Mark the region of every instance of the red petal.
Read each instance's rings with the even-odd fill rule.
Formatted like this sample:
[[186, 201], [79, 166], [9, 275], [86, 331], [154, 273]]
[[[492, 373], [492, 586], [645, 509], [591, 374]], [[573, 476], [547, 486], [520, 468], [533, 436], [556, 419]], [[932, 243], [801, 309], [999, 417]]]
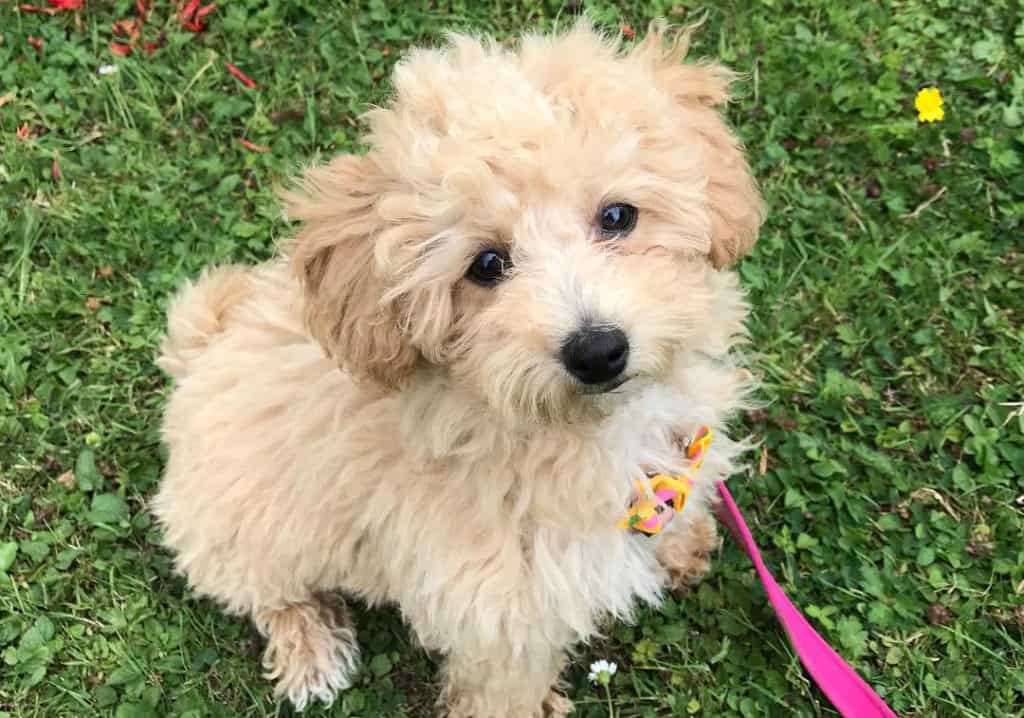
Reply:
[[113, 54], [121, 56], [127, 56], [131, 54], [132, 50], [131, 46], [122, 44], [115, 42], [110, 42], [109, 48]]
[[144, 51], [151, 56], [155, 51], [161, 47], [161, 43], [157, 42], [148, 41], [143, 44]]
[[59, 181], [62, 175], [56, 158], [53, 158], [51, 166], [51, 176], [54, 181]]
[[62, 10], [76, 10], [82, 8], [84, 4], [84, 0], [47, 0], [52, 7]]
[[28, 44], [30, 44], [37, 52], [41, 52], [43, 45], [43, 41], [32, 36], [29, 36], [27, 39]]
[[270, 148], [265, 146], [257, 145], [243, 138], [239, 138], [239, 142], [242, 146], [251, 151], [263, 153], [264, 152], [269, 152]]
[[191, 0], [182, 11], [181, 18], [183, 22], [191, 19], [192, 16], [200, 4], [201, 0]]
[[44, 9], [39, 7], [27, 4], [23, 4], [19, 5], [19, 11], [26, 13], [33, 13], [31, 14], [39, 13], [44, 11]]
[[224, 63], [229, 72], [245, 85], [251, 89], [255, 89], [257, 87], [257, 83], [250, 78], [234, 65], [228, 62]]
[[147, 11], [147, 7], [144, 0], [136, 0], [136, 7], [137, 13], [141, 20], [145, 21]]
[[216, 9], [216, 3], [210, 3], [197, 11], [195, 16], [197, 20], [204, 17]]

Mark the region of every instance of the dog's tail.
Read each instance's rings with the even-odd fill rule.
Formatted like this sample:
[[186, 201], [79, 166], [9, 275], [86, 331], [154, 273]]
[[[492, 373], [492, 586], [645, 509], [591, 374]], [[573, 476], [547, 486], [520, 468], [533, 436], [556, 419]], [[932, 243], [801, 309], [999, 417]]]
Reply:
[[179, 379], [187, 375], [191, 364], [204, 352], [214, 338], [226, 329], [226, 314], [234, 306], [246, 298], [252, 290], [252, 283], [247, 270], [232, 265], [206, 271], [194, 282], [188, 282], [179, 292], [172, 302], [168, 315], [168, 332], [161, 344], [157, 364], [172, 377]]

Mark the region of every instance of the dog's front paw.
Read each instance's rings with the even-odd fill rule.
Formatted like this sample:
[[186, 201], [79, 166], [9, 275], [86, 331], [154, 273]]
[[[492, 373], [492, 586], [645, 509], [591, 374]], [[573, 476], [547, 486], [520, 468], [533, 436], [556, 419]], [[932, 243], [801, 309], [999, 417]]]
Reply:
[[312, 702], [317, 700], [330, 705], [339, 692], [349, 688], [358, 665], [359, 650], [354, 629], [343, 605], [333, 605], [320, 599], [313, 599], [307, 602], [292, 604], [286, 608], [262, 613], [257, 622], [268, 638], [264, 659], [265, 677], [275, 682], [275, 694], [288, 699], [300, 713]]
[[663, 536], [657, 548], [657, 558], [668, 573], [670, 587], [674, 589], [691, 589], [697, 585], [710, 568], [710, 555], [721, 545], [714, 520], [708, 514], [688, 520], [683, 531], [671, 531]]

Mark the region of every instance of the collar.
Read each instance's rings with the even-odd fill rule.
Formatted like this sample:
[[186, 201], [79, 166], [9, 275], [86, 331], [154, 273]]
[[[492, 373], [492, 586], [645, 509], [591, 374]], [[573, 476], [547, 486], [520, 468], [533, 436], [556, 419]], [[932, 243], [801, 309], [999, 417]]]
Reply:
[[[645, 481], [639, 479], [635, 482], [633, 495], [626, 514], [618, 523], [619, 529], [630, 530], [648, 535], [656, 535], [666, 527], [675, 515], [683, 510], [694, 481], [692, 477], [684, 474], [674, 477], [656, 473]], [[686, 455], [694, 472], [701, 467], [713, 437], [713, 433], [709, 426], [702, 426], [686, 447]]]

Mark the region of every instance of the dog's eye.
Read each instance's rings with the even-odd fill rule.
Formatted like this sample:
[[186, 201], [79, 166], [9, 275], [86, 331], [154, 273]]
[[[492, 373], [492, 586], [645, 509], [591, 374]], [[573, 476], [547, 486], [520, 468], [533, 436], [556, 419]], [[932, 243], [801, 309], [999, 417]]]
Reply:
[[602, 208], [599, 214], [599, 221], [601, 232], [609, 237], [625, 235], [632, 231], [637, 222], [638, 212], [637, 208], [629, 204], [623, 203], [613, 203]]
[[490, 286], [496, 284], [504, 278], [507, 271], [511, 266], [511, 262], [508, 253], [502, 250], [486, 250], [477, 255], [474, 259], [467, 272], [467, 277], [481, 286]]

